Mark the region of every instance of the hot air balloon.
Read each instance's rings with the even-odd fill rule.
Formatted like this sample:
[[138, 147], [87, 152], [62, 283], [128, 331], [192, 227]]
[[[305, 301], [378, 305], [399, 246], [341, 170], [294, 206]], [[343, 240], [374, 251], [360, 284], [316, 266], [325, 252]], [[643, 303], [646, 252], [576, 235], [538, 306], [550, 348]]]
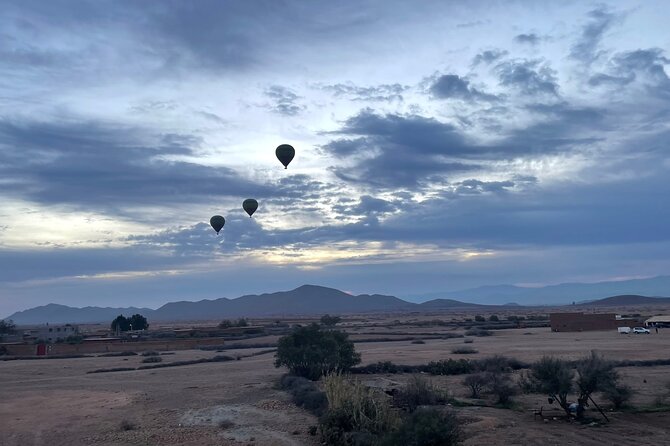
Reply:
[[253, 199], [247, 199], [242, 203], [243, 208], [251, 218], [251, 217], [258, 207], [258, 203], [257, 200]]
[[286, 169], [289, 163], [291, 162], [295, 155], [295, 149], [290, 145], [286, 144], [282, 144], [276, 148], [276, 156]]
[[224, 216], [216, 215], [210, 218], [210, 224], [217, 234], [217, 236], [225, 224], [225, 220]]

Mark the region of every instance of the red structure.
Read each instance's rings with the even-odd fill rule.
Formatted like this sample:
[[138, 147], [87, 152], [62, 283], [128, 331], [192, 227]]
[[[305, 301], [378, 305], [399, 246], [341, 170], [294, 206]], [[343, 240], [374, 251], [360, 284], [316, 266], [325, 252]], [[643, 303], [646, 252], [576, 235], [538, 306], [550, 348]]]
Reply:
[[552, 331], [558, 332], [581, 331], [615, 330], [620, 326], [630, 326], [631, 320], [626, 320], [616, 319], [615, 313], [597, 314], [571, 313], [550, 313], [550, 323]]

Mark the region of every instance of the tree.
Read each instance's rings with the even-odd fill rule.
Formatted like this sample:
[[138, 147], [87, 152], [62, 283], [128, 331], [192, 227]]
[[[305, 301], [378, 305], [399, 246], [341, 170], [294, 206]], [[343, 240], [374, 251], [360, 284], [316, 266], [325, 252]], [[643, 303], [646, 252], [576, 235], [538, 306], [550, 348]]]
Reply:
[[219, 323], [218, 328], [223, 329], [230, 328], [234, 325], [233, 324], [230, 320], [224, 320]]
[[139, 314], [136, 314], [131, 316], [128, 320], [132, 330], [147, 330], [149, 326], [147, 319], [143, 316]]
[[246, 327], [249, 325], [246, 319], [242, 318], [240, 318], [237, 322], [237, 327]]
[[335, 371], [346, 371], [361, 361], [360, 354], [355, 351], [354, 344], [348, 338], [346, 333], [335, 330], [321, 330], [320, 326], [314, 323], [308, 326], [297, 328], [290, 334], [279, 339], [275, 363], [276, 367], [284, 366], [288, 367], [292, 374], [310, 379], [316, 380], [323, 375]]
[[322, 324], [330, 327], [334, 326], [342, 320], [339, 316], [331, 316], [328, 314], [325, 315], [320, 318], [321, 325]]
[[489, 321], [493, 322], [497, 322], [499, 321], [499, 317], [496, 315], [494, 314], [489, 317]]
[[474, 319], [477, 322], [485, 322], [486, 320], [484, 316], [480, 315], [476, 315]]
[[568, 395], [572, 388], [573, 371], [567, 362], [553, 357], [543, 356], [540, 360], [531, 366], [529, 377], [532, 386], [534, 390], [547, 395], [558, 402], [569, 417], [570, 409], [568, 403]]
[[614, 364], [596, 353], [592, 351], [590, 356], [578, 361], [576, 367], [578, 377], [576, 383], [580, 393], [578, 400], [577, 418], [581, 418], [585, 407], [587, 407], [592, 394], [595, 392], [617, 387], [618, 378], [618, 374], [614, 368]]
[[130, 324], [129, 320], [122, 315], [119, 315], [112, 321], [111, 326], [112, 331], [117, 332], [122, 332], [130, 330]]
[[14, 334], [16, 329], [16, 326], [12, 320], [0, 320], [0, 335], [7, 334]]
[[481, 392], [488, 383], [486, 375], [482, 373], [478, 373], [474, 374], [471, 374], [466, 377], [462, 384], [470, 389], [470, 394], [471, 398], [480, 398]]

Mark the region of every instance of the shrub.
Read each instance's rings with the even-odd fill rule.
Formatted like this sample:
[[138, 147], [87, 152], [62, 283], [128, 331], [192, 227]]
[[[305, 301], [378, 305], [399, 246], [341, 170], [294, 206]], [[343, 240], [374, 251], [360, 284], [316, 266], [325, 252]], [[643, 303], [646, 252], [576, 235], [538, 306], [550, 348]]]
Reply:
[[141, 355], [145, 357], [154, 356], [159, 356], [159, 353], [156, 351], [146, 351], [141, 354]]
[[494, 333], [488, 330], [480, 329], [470, 329], [465, 332], [465, 335], [470, 336], [483, 337], [490, 336], [494, 335], [492, 334]]
[[474, 339], [470, 338], [466, 338], [465, 340], [464, 338], [464, 343], [467, 344], [469, 344], [474, 343]]
[[425, 344], [425, 341], [421, 339], [416, 339], [410, 342], [413, 344]]
[[498, 372], [489, 372], [485, 375], [488, 382], [487, 386], [489, 391], [497, 398], [496, 404], [507, 405], [510, 401], [512, 396], [516, 395], [516, 389], [512, 384], [509, 374]]
[[326, 444], [333, 445], [372, 444], [376, 438], [393, 429], [399, 422], [396, 414], [382, 397], [357, 381], [350, 382], [340, 374], [329, 374], [324, 380], [325, 391], [327, 396], [329, 409], [320, 420], [320, 425], [322, 441]]
[[414, 375], [404, 387], [396, 391], [393, 395], [393, 401], [395, 406], [405, 409], [411, 412], [415, 411], [419, 406], [441, 404], [445, 402], [447, 398], [445, 392], [441, 392], [437, 389], [428, 381], [419, 375]]
[[489, 317], [489, 321], [493, 322], [497, 322], [499, 321], [499, 317], [496, 315], [494, 314]]
[[293, 402], [298, 406], [303, 408], [316, 416], [320, 416], [327, 410], [328, 402], [325, 393], [321, 391], [315, 383], [305, 378], [289, 375], [284, 375], [280, 382], [281, 387], [292, 395]]
[[148, 356], [142, 360], [142, 363], [158, 363], [162, 362], [162, 357], [158, 356]]
[[446, 359], [448, 360], [432, 361], [425, 367], [425, 371], [434, 375], [451, 375], [466, 374], [473, 371], [473, 364], [467, 360], [463, 359], [456, 360], [452, 359]]
[[335, 371], [346, 371], [360, 362], [360, 355], [355, 350], [354, 344], [349, 340], [346, 333], [335, 330], [322, 331], [318, 324], [312, 324], [308, 326], [297, 328], [289, 335], [283, 337], [279, 339], [275, 363], [276, 367], [284, 366], [288, 367], [292, 374], [315, 380], [325, 374]]
[[219, 428], [223, 429], [224, 430], [229, 429], [235, 426], [235, 424], [233, 421], [226, 419], [222, 420], [218, 423]]
[[603, 390], [603, 394], [612, 404], [614, 409], [619, 409], [627, 404], [630, 400], [632, 396], [633, 392], [632, 388], [630, 386], [623, 384], [613, 384], [615, 385], [606, 386]]
[[515, 358], [511, 358], [500, 355], [495, 355], [491, 357], [481, 359], [476, 362], [476, 366], [478, 370], [483, 371], [493, 372], [497, 371], [504, 372], [512, 370], [518, 370], [529, 366]]
[[125, 351], [121, 352], [113, 352], [97, 355], [100, 357], [114, 357], [131, 356], [135, 356], [139, 355], [135, 352], [131, 351]]
[[463, 346], [465, 347], [456, 347], [452, 349], [452, 353], [455, 354], [475, 354], [479, 352], [475, 349], [471, 347], [467, 347]]
[[480, 398], [481, 392], [488, 383], [487, 377], [482, 373], [475, 373], [467, 376], [463, 381], [463, 385], [469, 388], [471, 398]]
[[135, 424], [127, 420], [123, 420], [120, 424], [120, 430], [124, 431], [128, 431], [136, 429], [136, 428]]
[[463, 435], [457, 419], [452, 413], [434, 409], [422, 409], [415, 412], [410, 416], [404, 420], [397, 430], [387, 435], [381, 443], [384, 446], [448, 446], [457, 445], [461, 442]]
[[477, 322], [485, 322], [486, 320], [486, 318], [484, 316], [480, 315], [476, 315], [474, 319], [476, 323]]

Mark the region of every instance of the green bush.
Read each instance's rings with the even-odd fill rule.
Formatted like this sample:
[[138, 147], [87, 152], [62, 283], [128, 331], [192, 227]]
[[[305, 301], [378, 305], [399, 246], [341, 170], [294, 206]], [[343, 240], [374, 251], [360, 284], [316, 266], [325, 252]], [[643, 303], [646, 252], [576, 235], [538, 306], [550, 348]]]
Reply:
[[463, 436], [460, 426], [456, 417], [452, 413], [443, 411], [436, 409], [422, 409], [415, 412], [403, 421], [397, 430], [387, 435], [381, 443], [384, 446], [451, 446], [460, 444], [462, 440]]
[[335, 330], [321, 330], [320, 325], [312, 324], [308, 326], [296, 328], [292, 333], [279, 339], [275, 363], [276, 367], [284, 366], [288, 367], [292, 374], [315, 380], [328, 373], [335, 371], [346, 371], [360, 362], [360, 355], [355, 350], [354, 344], [349, 340], [346, 333]]

